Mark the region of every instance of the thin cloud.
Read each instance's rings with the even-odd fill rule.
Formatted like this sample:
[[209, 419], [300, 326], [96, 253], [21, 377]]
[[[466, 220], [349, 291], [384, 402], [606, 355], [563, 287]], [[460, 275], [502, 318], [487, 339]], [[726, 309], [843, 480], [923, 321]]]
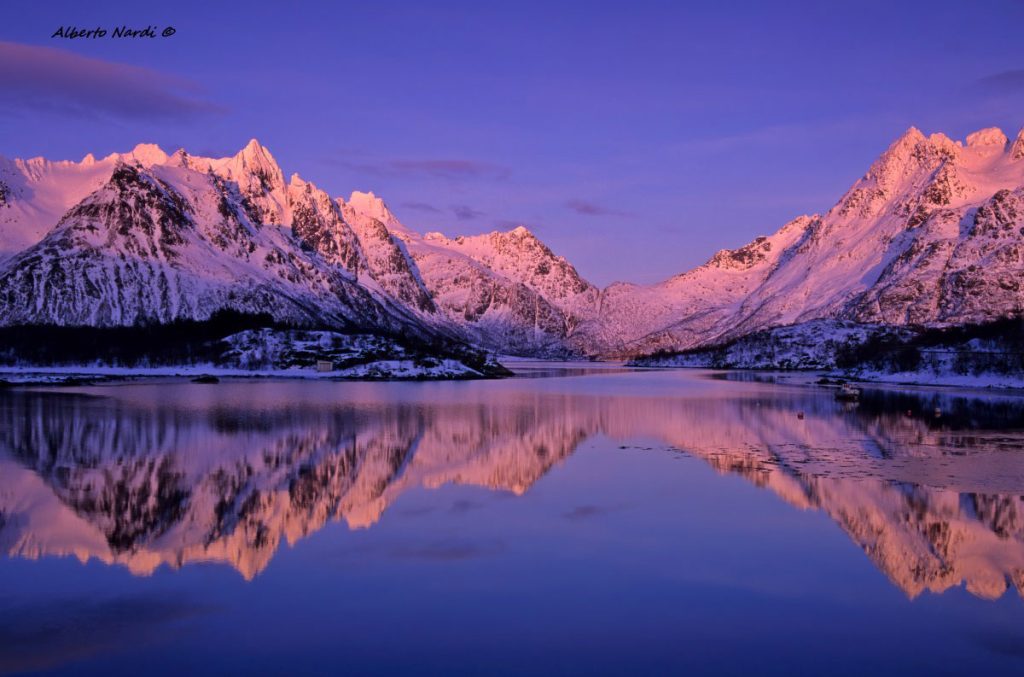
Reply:
[[443, 213], [441, 209], [427, 203], [421, 202], [403, 202], [400, 206], [404, 208], [418, 211], [438, 214]]
[[[720, 136], [704, 136], [687, 139], [674, 143], [666, 147], [671, 153], [702, 154], [708, 153], [712, 154], [731, 153], [754, 146], [762, 148], [771, 147], [781, 147], [797, 144], [817, 143], [821, 139], [827, 139], [839, 135], [863, 135], [865, 120], [861, 118], [842, 118], [815, 122], [806, 122], [770, 125]], [[877, 122], [886, 122], [884, 118]]]
[[[233, 157], [238, 151], [238, 149], [232, 149], [225, 147], [204, 147], [198, 149], [194, 154], [200, 157], [213, 158]], [[178, 148], [184, 148], [184, 145], [169, 145], [169, 147]]]
[[465, 205], [453, 205], [452, 210], [455, 216], [459, 220], [472, 220], [485, 215], [485, 213]]
[[491, 542], [479, 543], [468, 541], [443, 541], [419, 545], [396, 547], [390, 553], [391, 557], [403, 559], [443, 561], [455, 561], [472, 559], [500, 553], [504, 550], [504, 544], [500, 542]]
[[451, 511], [455, 513], [463, 513], [483, 507], [482, 503], [461, 499], [454, 502], [451, 507]]
[[508, 178], [512, 172], [506, 167], [481, 161], [462, 159], [397, 159], [368, 162], [358, 162], [345, 159], [335, 159], [333, 163], [370, 175], [397, 178], [420, 178], [454, 180], [503, 180]]
[[76, 599], [59, 599], [30, 605], [0, 608], [5, 618], [17, 618], [19, 622], [0, 624], [0, 673], [35, 671], [67, 667], [74, 663], [118, 648], [122, 643], [144, 645], [161, 639], [175, 623], [215, 611], [215, 608], [164, 595], [149, 594], [140, 596], [104, 600]]
[[201, 98], [196, 85], [188, 80], [146, 68], [87, 57], [58, 49], [0, 41], [0, 108], [14, 111], [31, 112], [47, 111], [60, 114], [89, 115], [104, 115], [132, 119], [169, 119], [220, 112], [223, 108]]
[[591, 505], [579, 505], [563, 515], [564, 518], [571, 521], [587, 520], [605, 516], [614, 512], [621, 510], [624, 506], [617, 505], [613, 506]]
[[1024, 90], [1024, 68], [1004, 71], [977, 79], [977, 84], [986, 89], [993, 91], [1013, 91]]
[[393, 160], [390, 165], [398, 172], [408, 174], [419, 174], [439, 178], [456, 179], [479, 178], [486, 178], [505, 179], [509, 174], [508, 168], [488, 163], [470, 160], [444, 159], [430, 159], [426, 160]]
[[579, 199], [572, 199], [567, 201], [565, 206], [578, 214], [586, 216], [628, 216], [628, 212], [603, 207], [592, 202]]

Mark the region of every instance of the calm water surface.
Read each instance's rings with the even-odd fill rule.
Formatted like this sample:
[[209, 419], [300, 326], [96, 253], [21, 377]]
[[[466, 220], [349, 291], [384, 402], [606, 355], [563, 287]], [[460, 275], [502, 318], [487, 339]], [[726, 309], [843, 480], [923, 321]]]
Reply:
[[707, 372], [521, 367], [537, 378], [461, 383], [311, 383], [303, 382], [147, 383], [86, 388], [0, 389], [0, 672], [49, 671], [70, 674], [737, 674], [1023, 674], [1024, 655], [1024, 398], [989, 394], [869, 391], [859, 405], [843, 405], [826, 389], [714, 378]]

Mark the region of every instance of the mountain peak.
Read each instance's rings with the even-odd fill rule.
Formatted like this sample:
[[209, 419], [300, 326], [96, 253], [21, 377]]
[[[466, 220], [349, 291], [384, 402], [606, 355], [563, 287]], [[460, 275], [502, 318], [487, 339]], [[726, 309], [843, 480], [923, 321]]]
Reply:
[[912, 125], [902, 134], [896, 139], [892, 145], [894, 147], [900, 145], [912, 146], [926, 139], [925, 135], [917, 127]]
[[956, 154], [961, 146], [960, 142], [954, 140], [948, 136], [940, 132], [936, 132], [928, 136], [927, 139], [930, 145], [940, 150], [944, 150], [950, 153]]
[[910, 137], [915, 138], [919, 140], [924, 138], [924, 135], [922, 131], [914, 125], [910, 125], [901, 137]]
[[976, 149], [983, 148], [997, 148], [1002, 151], [1006, 146], [1008, 139], [1002, 130], [997, 127], [989, 127], [973, 132], [966, 137], [966, 143], [967, 147]]
[[241, 154], [255, 154], [268, 151], [266, 149], [255, 137], [250, 139], [244, 147], [238, 152]]
[[912, 155], [915, 148], [923, 142], [927, 142], [927, 137], [917, 128], [912, 126], [893, 141], [876, 163], [880, 162], [884, 165], [889, 165], [896, 161], [904, 161]]
[[271, 153], [254, 138], [249, 141], [240, 151], [223, 165], [229, 177], [248, 185], [249, 180], [246, 176], [256, 177], [263, 187], [270, 190], [284, 186], [284, 176], [282, 171]]
[[265, 166], [272, 165], [277, 169], [277, 162], [267, 148], [262, 145], [257, 139], [253, 138], [233, 157], [250, 166]]
[[1010, 148], [1010, 156], [1013, 161], [1024, 157], [1024, 127], [1018, 133], [1018, 134]]
[[[916, 151], [922, 143], [927, 144], [928, 140], [920, 130], [912, 126], [890, 144], [872, 165], [863, 180], [874, 181], [884, 191], [900, 181], [904, 176], [911, 172], [917, 164], [913, 159]], [[856, 206], [850, 203], [850, 198], [859, 205], [863, 198], [862, 191], [855, 187], [844, 201], [848, 210]], [[866, 204], [858, 208], [859, 212], [870, 211], [874, 208]]]
[[371, 191], [364, 192], [360, 191], [353, 191], [350, 196], [347, 202], [355, 211], [363, 215], [380, 221], [386, 225], [392, 224], [397, 220], [393, 214], [382, 199], [378, 197]]
[[166, 162], [169, 156], [156, 144], [148, 143], [140, 143], [131, 151], [125, 156], [136, 161], [145, 166], [150, 166]]

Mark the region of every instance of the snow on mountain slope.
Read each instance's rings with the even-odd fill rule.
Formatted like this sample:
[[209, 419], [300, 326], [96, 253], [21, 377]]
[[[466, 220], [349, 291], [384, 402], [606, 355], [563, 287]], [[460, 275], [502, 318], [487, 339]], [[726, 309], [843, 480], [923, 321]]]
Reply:
[[339, 265], [356, 276], [367, 270], [367, 261], [359, 238], [343, 217], [339, 208], [328, 194], [294, 174], [287, 187], [287, 201], [291, 217], [291, 226], [295, 235], [330, 263]]
[[632, 354], [694, 345], [726, 331], [739, 305], [772, 271], [785, 251], [800, 239], [814, 223], [816, 217], [802, 216], [787, 224], [772, 236], [760, 237], [744, 247], [734, 250], [722, 250], [701, 266], [656, 285], [649, 286], [615, 283], [601, 292], [599, 312], [595, 321], [590, 323], [581, 342], [587, 352], [627, 356]]
[[579, 310], [596, 301], [597, 290], [583, 279], [565, 259], [557, 256], [523, 226], [508, 232], [450, 239], [436, 233], [421, 235], [403, 225], [379, 198], [372, 194], [356, 192], [344, 206], [346, 217], [357, 229], [365, 246], [374, 241], [380, 242], [378, 258], [391, 262], [389, 267], [414, 278], [429, 294], [433, 304], [455, 325], [476, 343], [502, 352], [524, 354], [565, 354], [569, 349], [567, 340], [572, 334], [582, 315]]
[[506, 353], [529, 355], [558, 355], [567, 353], [565, 340], [570, 324], [565, 312], [523, 283], [497, 273], [481, 263], [443, 247], [420, 242], [409, 242], [409, 249], [437, 306], [475, 342], [483, 346]]
[[699, 347], [680, 353], [658, 353], [633, 360], [633, 366], [654, 367], [696, 367], [722, 369], [835, 369], [837, 356], [844, 347], [863, 344], [870, 338], [890, 337], [894, 339], [909, 337], [909, 330], [892, 327], [834, 320], [814, 320], [804, 323], [784, 326], [748, 334], [722, 345]]
[[76, 163], [4, 161], [5, 181], [0, 206], [2, 250], [19, 254], [0, 267], [6, 322], [127, 323], [207, 316], [219, 308], [264, 309], [287, 321], [336, 323], [352, 319], [374, 306], [378, 311], [370, 326], [387, 316], [412, 321], [449, 336], [459, 335], [505, 352], [566, 352], [565, 337], [573, 330], [574, 316], [567, 309], [581, 298], [591, 300], [598, 292], [524, 228], [464, 240], [428, 239], [405, 227], [375, 194], [354, 192], [348, 200], [336, 199], [294, 174], [289, 183], [269, 151], [253, 139], [236, 155], [223, 158], [193, 157], [182, 149], [170, 156], [154, 145], [140, 145], [130, 153]]
[[398, 308], [386, 307], [345, 272], [305, 253], [288, 230], [251, 222], [238, 201], [236, 191], [217, 178], [180, 165], [154, 165], [148, 169], [119, 161], [107, 183], [70, 210], [42, 241], [13, 257], [0, 270], [0, 316], [6, 324], [37, 323], [105, 326], [206, 318], [219, 309], [272, 313], [278, 319], [304, 324], [327, 321], [338, 326], [363, 326], [399, 332], [409, 323]]
[[213, 171], [226, 180], [235, 183], [241, 195], [252, 222], [263, 224], [285, 225], [289, 223], [288, 196], [283, 173], [271, 154], [256, 139], [252, 139], [239, 153], [232, 157], [209, 161]]
[[585, 302], [593, 302], [597, 290], [588, 282], [580, 277], [575, 268], [562, 257], [556, 255], [523, 225], [506, 232], [494, 232], [483, 235], [457, 237], [451, 240], [439, 233], [428, 233], [424, 239], [431, 244], [466, 256], [486, 266], [491, 270], [521, 282], [553, 302], [568, 305], [582, 295], [587, 295]]
[[0, 155], [0, 261], [39, 241], [57, 222], [64, 213], [108, 180], [118, 161], [138, 162], [145, 166], [166, 162], [167, 156], [156, 145], [140, 144], [128, 153], [110, 155], [97, 161], [92, 154], [86, 155], [80, 162], [66, 161], [50, 161], [40, 157], [24, 160], [8, 160]]
[[836, 317], [893, 324], [976, 321], [1020, 313], [1023, 299], [1016, 281], [1024, 270], [1020, 247], [1024, 214], [1017, 215], [1012, 194], [999, 192], [1024, 185], [1024, 163], [1007, 148], [1006, 138], [999, 130], [989, 129], [970, 135], [965, 146], [937, 133], [927, 138], [913, 127], [892, 145], [840, 201], [810, 231], [805, 241], [788, 253], [786, 261], [742, 305], [732, 335], [737, 335], [761, 328], [823, 317]]
[[[989, 128], [969, 135], [963, 144], [938, 133], [927, 137], [913, 127], [892, 144], [831, 210], [821, 216], [799, 218], [766, 240], [760, 238], [737, 252], [757, 250], [758, 241], [778, 243], [740, 276], [726, 276], [708, 264], [653, 288], [611, 287], [602, 294], [601, 316], [592, 351], [638, 354], [718, 343], [765, 329], [826, 318], [877, 324], [960, 324], [1020, 315], [1024, 309], [1024, 292], [1020, 283], [1024, 260], [1024, 132], [1011, 144], [999, 129]], [[681, 286], [678, 304], [670, 286], [674, 281]], [[630, 317], [644, 317], [648, 320], [630, 324]]]
[[346, 223], [357, 235], [360, 242], [369, 274], [386, 292], [403, 303], [421, 312], [434, 314], [437, 309], [422, 279], [403, 242], [392, 234], [391, 229], [401, 232], [406, 232], [380, 199], [370, 193], [354, 192], [347, 203], [340, 198], [335, 202]]

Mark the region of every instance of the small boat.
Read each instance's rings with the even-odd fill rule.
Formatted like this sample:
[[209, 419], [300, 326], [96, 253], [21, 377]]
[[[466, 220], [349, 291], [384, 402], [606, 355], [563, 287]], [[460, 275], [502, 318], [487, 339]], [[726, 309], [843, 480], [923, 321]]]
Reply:
[[848, 384], [843, 384], [836, 393], [835, 399], [841, 401], [854, 402], [859, 401], [861, 392], [859, 388]]

